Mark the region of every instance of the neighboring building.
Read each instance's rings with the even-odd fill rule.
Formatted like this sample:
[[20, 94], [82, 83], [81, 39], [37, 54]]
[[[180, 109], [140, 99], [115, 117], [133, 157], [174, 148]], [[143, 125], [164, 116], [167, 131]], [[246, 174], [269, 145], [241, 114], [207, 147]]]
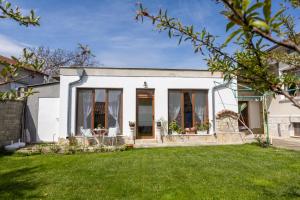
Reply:
[[[218, 72], [214, 73], [204, 70], [164, 69], [118, 68], [76, 68], [68, 67], [66, 68], [61, 68], [60, 84], [59, 133], [56, 137], [64, 139], [71, 136], [81, 136], [80, 127], [87, 129], [93, 129], [98, 127], [102, 127], [106, 129], [117, 129], [119, 136], [125, 138], [125, 141], [132, 141], [132, 139], [152, 140], [161, 141], [161, 136], [168, 136], [172, 132], [167, 128], [171, 121], [176, 121], [176, 123], [184, 129], [186, 134], [177, 138], [185, 137], [192, 141], [208, 144], [242, 143], [238, 129], [237, 120], [232, 117], [230, 113], [238, 113], [238, 108], [237, 101], [233, 91], [225, 86], [222, 74]], [[198, 135], [193, 132], [188, 132], [198, 124], [209, 122], [212, 126], [208, 133]], [[131, 130], [129, 124], [130, 121], [135, 122], [136, 126], [134, 133]], [[162, 123], [161, 130], [157, 125], [158, 121]], [[53, 109], [49, 106], [49, 113]], [[166, 142], [167, 138], [162, 139]]]
[[[34, 70], [29, 67], [22, 67], [18, 72], [18, 76], [16, 77], [16, 81], [9, 83], [0, 86], [0, 92], [2, 92], [12, 90], [16, 90], [21, 87], [26, 87], [24, 86], [31, 85], [45, 83], [45, 82], [47, 79], [48, 75], [45, 74], [41, 72], [37, 71]], [[15, 61], [11, 59], [0, 55], [0, 60], [3, 61], [4, 61], [10, 64], [15, 64]], [[2, 70], [4, 66], [3, 65], [2, 67], [0, 63], [0, 72]], [[0, 81], [1, 83], [1, 79]]]
[[[268, 118], [270, 134], [274, 137], [280, 137], [284, 138], [291, 137], [300, 137], [300, 109], [296, 107], [287, 99], [282, 95], [276, 95], [275, 99], [270, 97], [268, 107]], [[279, 75], [288, 71], [291, 72], [300, 77], [300, 70], [290, 66], [283, 63], [270, 63], [274, 68], [274, 72]], [[291, 88], [285, 87], [285, 88], [290, 94], [295, 96], [295, 99], [300, 101], [299, 85], [295, 85], [290, 87]], [[274, 52], [279, 51], [283, 51], [292, 54], [296, 52], [289, 51], [282, 47], [275, 46], [268, 50]]]
[[[266, 103], [268, 126], [268, 130], [271, 137], [275, 138], [279, 138], [300, 137], [300, 109], [296, 107], [287, 99], [282, 95], [276, 95], [274, 99], [273, 96], [266, 96]], [[239, 85], [239, 89], [238, 93], [240, 106], [246, 102], [247, 106], [241, 113], [241, 115], [245, 122], [248, 127], [255, 133], [262, 133], [267, 131], [267, 129], [264, 130], [263, 115], [263, 111], [262, 94], [252, 91], [247, 91], [247, 86], [242, 83], [238, 81]], [[280, 75], [288, 71], [294, 73], [298, 76], [300, 76], [300, 70], [285, 64], [281, 63], [274, 62], [270, 64], [271, 68], [271, 72], [279, 76]], [[296, 100], [300, 100], [299, 86], [295, 85], [289, 88], [287, 87], [284, 89], [290, 93], [290, 94], [295, 96]], [[267, 51], [274, 52], [282, 52], [293, 53], [295, 52], [285, 50], [287, 49], [278, 46], [274, 46]], [[240, 122], [239, 124], [241, 130], [246, 130]]]

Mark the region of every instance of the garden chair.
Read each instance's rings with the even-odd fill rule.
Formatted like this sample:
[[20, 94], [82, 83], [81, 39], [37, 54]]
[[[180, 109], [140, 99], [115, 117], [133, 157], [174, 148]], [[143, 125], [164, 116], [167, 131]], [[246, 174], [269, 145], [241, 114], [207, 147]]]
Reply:
[[80, 127], [80, 131], [84, 139], [84, 146], [85, 144], [85, 139], [87, 139], [91, 138], [95, 140], [97, 144], [97, 145], [101, 145], [100, 144], [99, 140], [96, 134], [94, 134], [94, 132], [90, 129], [85, 129], [82, 127]]
[[111, 140], [111, 145], [113, 146], [115, 140], [116, 142], [118, 131], [119, 133], [119, 130], [116, 126], [115, 128], [109, 128], [108, 131], [108, 135], [103, 137], [103, 139], [102, 143], [104, 142], [104, 138], [107, 138]]

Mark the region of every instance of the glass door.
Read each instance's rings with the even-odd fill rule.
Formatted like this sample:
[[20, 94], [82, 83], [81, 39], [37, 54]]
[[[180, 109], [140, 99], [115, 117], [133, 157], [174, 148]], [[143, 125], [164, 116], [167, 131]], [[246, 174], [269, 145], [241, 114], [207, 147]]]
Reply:
[[154, 138], [154, 90], [150, 90], [146, 89], [148, 90], [137, 90], [136, 103], [137, 107], [136, 109], [137, 127], [136, 134], [138, 139], [145, 138]]

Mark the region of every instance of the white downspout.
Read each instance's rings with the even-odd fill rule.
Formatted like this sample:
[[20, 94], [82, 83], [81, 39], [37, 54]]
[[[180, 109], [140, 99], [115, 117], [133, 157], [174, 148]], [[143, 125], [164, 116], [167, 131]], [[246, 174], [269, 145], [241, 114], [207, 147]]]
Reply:
[[71, 114], [72, 106], [71, 108], [72, 102], [72, 86], [76, 84], [81, 82], [83, 77], [85, 76], [83, 75], [86, 75], [85, 69], [82, 69], [79, 75], [79, 79], [75, 81], [69, 83], [68, 86], [68, 107], [67, 112], [68, 110], [67, 121], [67, 133], [68, 135], [66, 136], [72, 136], [71, 129]]
[[216, 111], [215, 106], [215, 91], [222, 88], [227, 88], [227, 87], [230, 83], [230, 81], [224, 83], [223, 84], [217, 85], [212, 88], [212, 106], [213, 104], [212, 108], [213, 106], [212, 110], [213, 114], [212, 112], [213, 116], [213, 133], [216, 134], [216, 115], [215, 111], [216, 113], [215, 109]]

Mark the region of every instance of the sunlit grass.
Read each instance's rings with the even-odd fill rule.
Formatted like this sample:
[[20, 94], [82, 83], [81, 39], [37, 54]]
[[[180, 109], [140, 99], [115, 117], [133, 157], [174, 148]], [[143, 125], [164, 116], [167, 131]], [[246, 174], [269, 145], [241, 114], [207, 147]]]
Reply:
[[266, 149], [251, 145], [241, 145], [239, 146], [221, 146], [139, 149], [130, 151], [110, 153], [63, 155], [46, 155], [24, 156], [14, 155], [0, 157], [0, 199], [124, 199], [294, 199], [300, 198], [300, 153], [291, 151], [270, 148]]

